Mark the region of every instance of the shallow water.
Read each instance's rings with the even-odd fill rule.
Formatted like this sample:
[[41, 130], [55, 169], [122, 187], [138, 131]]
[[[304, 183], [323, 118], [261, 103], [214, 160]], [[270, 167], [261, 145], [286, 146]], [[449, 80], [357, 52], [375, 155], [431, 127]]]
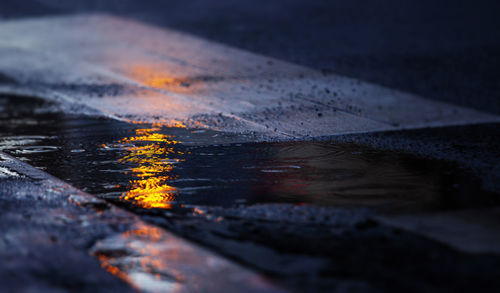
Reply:
[[390, 152], [378, 151], [357, 145], [320, 142], [245, 143], [249, 138], [199, 129], [170, 128], [151, 124], [133, 124], [104, 119], [63, 115], [52, 105], [38, 100], [0, 97], [0, 149], [88, 192], [131, 208], [152, 209], [168, 209], [203, 205], [224, 206], [247, 205], [259, 203], [285, 203], [348, 207], [367, 207], [389, 212], [443, 210], [495, 204], [494, 198], [482, 191], [471, 175], [446, 163]]

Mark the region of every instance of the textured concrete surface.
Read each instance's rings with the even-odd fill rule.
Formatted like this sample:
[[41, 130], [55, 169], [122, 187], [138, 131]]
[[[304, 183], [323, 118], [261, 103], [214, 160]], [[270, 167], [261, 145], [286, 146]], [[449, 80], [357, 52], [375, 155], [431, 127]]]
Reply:
[[493, 122], [500, 122], [500, 117], [469, 109], [425, 99], [421, 97], [333, 74], [326, 74], [303, 67], [238, 50], [179, 33], [109, 16], [84, 16], [44, 18], [4, 22], [0, 27], [1, 45], [0, 50], [7, 58], [0, 60], [0, 70], [17, 82], [12, 85], [3, 85], [2, 91], [14, 93], [18, 87], [21, 91], [32, 90], [42, 97], [64, 100], [128, 120], [154, 121], [166, 122], [175, 121], [192, 126], [203, 126], [231, 132], [260, 132], [270, 137], [298, 138], [341, 134]]
[[[500, 113], [499, 93], [500, 41], [499, 33], [500, 19], [495, 15], [499, 4], [488, 0], [472, 1], [429, 1], [413, 0], [407, 1], [387, 0], [375, 3], [363, 0], [351, 1], [295, 0], [283, 2], [279, 0], [263, 1], [257, 5], [236, 0], [155, 1], [109, 0], [72, 3], [55, 0], [37, 0], [15, 1], [6, 0], [1, 2], [0, 19], [4, 20], [47, 15], [90, 12], [103, 12], [135, 19], [144, 22], [193, 34], [200, 37], [257, 53], [306, 66], [327, 73], [335, 73], [379, 84], [432, 99], [469, 107], [492, 113]], [[498, 181], [491, 174], [491, 169], [498, 174], [498, 168], [485, 166], [477, 160], [490, 164], [499, 158], [492, 150], [500, 148], [494, 137], [498, 136], [498, 123], [471, 128], [453, 127], [432, 131], [411, 131], [355, 137], [355, 140], [380, 148], [393, 149], [449, 160], [463, 162], [464, 167], [478, 169], [478, 173], [485, 174], [487, 189], [498, 190]], [[2, 75], [0, 81], [13, 80]], [[107, 90], [93, 88], [102, 93]], [[26, 94], [37, 94], [27, 90]]]
[[[456, 213], [469, 223], [457, 231], [457, 222], [445, 214], [382, 218], [372, 211], [363, 209], [321, 208], [305, 206], [263, 204], [250, 207], [229, 208], [201, 207], [180, 211], [136, 211], [142, 218], [211, 248], [226, 256], [262, 272], [294, 291], [304, 292], [356, 291], [360, 292], [443, 291], [468, 292], [480, 285], [485, 290], [497, 290], [500, 285], [497, 281], [499, 257], [495, 245], [497, 213], [479, 211]], [[2, 278], [8, 279], [5, 291], [28, 292], [35, 289], [49, 292], [118, 290], [124, 286], [111, 278], [101, 268], [145, 291], [216, 292], [230, 288], [246, 289], [260, 292], [269, 288], [266, 282], [247, 270], [172, 235], [157, 227], [146, 224], [132, 215], [74, 189], [52, 177], [2, 154], [0, 177], [2, 212], [2, 257], [9, 265], [0, 267]], [[89, 253], [98, 259], [89, 258]]]
[[[255, 55], [208, 42], [169, 30], [157, 29], [130, 21], [124, 21], [111, 17], [99, 16], [91, 23], [84, 17], [67, 17], [16, 21], [3, 23], [3, 52], [12, 57], [1, 59], [3, 73], [0, 77], [0, 87], [6, 92], [54, 98], [67, 105], [67, 111], [97, 114], [102, 111], [120, 119], [170, 120], [175, 117], [192, 126], [205, 126], [239, 132], [252, 131], [266, 135], [251, 137], [258, 140], [274, 138], [289, 139], [348, 133], [489, 121], [497, 121], [499, 117], [433, 102], [428, 99], [328, 73], [316, 71], [276, 60], [269, 66], [270, 58]], [[458, 162], [466, 168], [472, 168], [482, 179], [486, 189], [498, 192], [499, 170], [496, 165], [498, 158], [498, 122], [473, 126], [386, 132], [378, 134], [336, 137], [335, 141], [351, 141], [379, 148], [396, 150]], [[51, 41], [44, 37], [44, 30], [59, 33]], [[65, 53], [54, 55], [46, 54], [58, 49]], [[175, 45], [169, 42], [169, 38], [176, 39]], [[115, 31], [117, 26], [128, 29]], [[78, 39], [72, 37], [73, 33], [82, 37]], [[87, 45], [81, 41], [88, 37]], [[474, 101], [484, 99], [478, 96]]]
[[[334, 74], [352, 77], [355, 87], [368, 81], [393, 89], [431, 99], [499, 115], [500, 20], [497, 16], [498, 4], [488, 0], [470, 1], [361, 1], [292, 0], [286, 2], [274, 0], [258, 3], [232, 0], [158, 1], [109, 0], [72, 2], [53, 0], [5, 1], [0, 4], [0, 19], [14, 19], [19, 17], [88, 12], [105, 12], [180, 31], [318, 70], [321, 79], [329, 79]], [[475, 290], [498, 291], [497, 211], [493, 209], [433, 215], [422, 215], [380, 219], [365, 211], [350, 212], [342, 209], [329, 211], [299, 207], [263, 205], [247, 209], [203, 208], [182, 217], [174, 214], [147, 216], [149, 220], [209, 246], [228, 256], [280, 279], [299, 290], [376, 291], [471, 291]], [[478, 125], [352, 135], [334, 137], [333, 141], [347, 141], [457, 162], [460, 167], [473, 170], [481, 179], [484, 188], [499, 193], [499, 123]], [[13, 281], [6, 283], [8, 290], [30, 289], [28, 280], [36, 279], [40, 287], [48, 291], [75, 290], [80, 281], [57, 270], [64, 261], [50, 262], [45, 259], [52, 256], [52, 244], [33, 247], [31, 238], [15, 244], [19, 237], [10, 236], [17, 233], [21, 217], [33, 212], [25, 203], [9, 195], [31, 193], [31, 180], [19, 179], [13, 169], [1, 168], [0, 174], [1, 189], [8, 192], [1, 202], [19, 209], [22, 213], [5, 213], [6, 225], [0, 226], [13, 241], [3, 240], [10, 254], [22, 262], [12, 270], [0, 271]], [[0, 73], [0, 85], [21, 94], [51, 97], [56, 90], [58, 100], [71, 100], [73, 94], [78, 93], [84, 97], [115, 96], [123, 93], [124, 88], [116, 84], [38, 84], [30, 88], [14, 86], [23, 80], [22, 70], [17, 67], [17, 77]], [[127, 266], [135, 261], [126, 254], [99, 251], [98, 247], [107, 247], [117, 239], [127, 238], [140, 228], [116, 228], [113, 235], [93, 247], [95, 254], [111, 268], [116, 265]], [[67, 258], [83, 264], [81, 276], [91, 276], [83, 290], [98, 291], [97, 282], [107, 288], [122, 288], [120, 283], [92, 269], [100, 265], [90, 259], [84, 260], [81, 251]], [[188, 81], [174, 80], [175, 88], [183, 90], [196, 88], [200, 82], [210, 84], [225, 83], [216, 75], [202, 75]], [[211, 117], [196, 117], [215, 127], [233, 126], [236, 120], [225, 116]], [[324, 108], [314, 100], [306, 112], [317, 120], [324, 117]], [[263, 111], [263, 120], [277, 118], [285, 111]], [[77, 105], [65, 110], [97, 114], [94, 110]], [[36, 256], [37, 263], [16, 249], [24, 245], [29, 248], [28, 256]], [[323, 88], [307, 89], [315, 96], [328, 94]], [[274, 124], [256, 128], [274, 135]], [[26, 57], [26, 52], [6, 49], [2, 52]], [[141, 243], [151, 237], [147, 235], [124, 243]], [[308, 95], [298, 95], [299, 103], [310, 103]], [[39, 76], [50, 80], [55, 75], [48, 70]], [[34, 234], [51, 241], [51, 237], [37, 229]], [[66, 62], [49, 53], [50, 62]], [[63, 72], [61, 78], [74, 78], [71, 72]], [[48, 280], [46, 268], [58, 277]], [[71, 248], [80, 247], [77, 240], [71, 239]], [[326, 277], [318, 281], [315, 276], [317, 272]], [[474, 190], [463, 190], [469, 196], [474, 196]], [[33, 269], [25, 271], [27, 263], [33, 263]], [[33, 64], [27, 56], [24, 66]], [[66, 234], [51, 225], [51, 230]], [[248, 251], [242, 256], [234, 251]], [[297, 113], [300, 119], [311, 118]], [[144, 277], [139, 271], [134, 278]]]
[[188, 242], [164, 230], [145, 223], [132, 214], [123, 211], [101, 200], [80, 191], [41, 171], [4, 154], [0, 153], [0, 242], [0, 277], [2, 281], [1, 292], [133, 292], [137, 290], [145, 292], [220, 292], [226, 290], [244, 292], [285, 292], [264, 278], [197, 245]]
[[338, 136], [333, 138], [328, 137], [323, 139], [331, 139], [337, 142], [347, 142], [370, 146], [379, 149], [385, 149], [408, 153], [412, 153], [424, 158], [435, 158], [455, 162], [462, 168], [471, 170], [481, 179], [483, 188], [497, 193], [500, 192], [500, 169], [498, 163], [500, 159], [500, 143], [498, 139], [500, 135], [500, 124], [473, 125], [458, 127], [450, 127], [430, 129], [423, 129], [400, 132], [384, 132], [371, 134]]
[[180, 0], [160, 1], [108, 0], [71, 2], [56, 0], [27, 0], [21, 1], [5, 0], [1, 3], [0, 18], [7, 19], [35, 16], [89, 12], [103, 12], [135, 19], [152, 24], [191, 33], [197, 36], [272, 57], [324, 71], [361, 79], [441, 101], [445, 101], [494, 113], [500, 113], [499, 85], [500, 49], [500, 19], [496, 16], [500, 3], [488, 0], [443, 0], [438, 2], [430, 0], [387, 0], [374, 2], [365, 0], [344, 1], [338, 0], [271, 0], [252, 2], [233, 0], [196, 0], [188, 1]]
[[[376, 215], [368, 211], [336, 208], [317, 208], [313, 206], [271, 205], [255, 206], [229, 209], [208, 207], [195, 210], [192, 214], [179, 215], [173, 214], [144, 215], [146, 219], [217, 250], [227, 256], [281, 279], [299, 292], [399, 292], [403, 291], [412, 292], [467, 292], [479, 286], [486, 291], [496, 291], [499, 285], [497, 281], [499, 255], [491, 251], [489, 241], [497, 237], [496, 226], [482, 226], [483, 237], [467, 242], [469, 236], [453, 233], [454, 223], [434, 219], [438, 223], [432, 231], [436, 234], [422, 233], [422, 229], [409, 229], [418, 233], [409, 232], [404, 225], [395, 225], [396, 219], [392, 222], [377, 220]], [[496, 216], [485, 213], [483, 220], [496, 221]], [[468, 245], [468, 249], [456, 249], [457, 242], [463, 248]], [[421, 214], [420, 220], [432, 219]], [[446, 232], [440, 237], [435, 236], [440, 232]], [[476, 225], [481, 221], [473, 221]]]
[[[216, 291], [220, 288], [235, 288], [233, 283], [224, 283], [220, 277], [236, 270], [231, 266], [227, 267], [219, 257], [193, 258], [193, 246], [164, 231], [160, 226], [212, 249], [224, 256], [257, 270], [294, 291], [323, 292], [356, 290], [361, 292], [394, 291], [442, 291], [447, 289], [469, 291], [481, 283], [487, 289], [496, 290], [499, 285], [494, 280], [498, 270], [498, 253], [493, 249], [498, 238], [495, 225], [496, 215], [487, 210], [461, 212], [468, 224], [459, 229], [453, 214], [426, 214], [406, 216], [382, 217], [372, 208], [319, 208], [311, 205], [265, 204], [229, 208], [213, 207], [192, 207], [178, 210], [142, 209], [123, 204], [146, 221], [158, 225], [153, 227], [144, 223], [130, 223], [128, 217], [116, 216], [117, 210], [100, 201], [93, 204], [83, 204], [90, 216], [98, 218], [105, 216], [120, 227], [110, 231], [105, 230], [85, 246], [84, 251], [96, 256], [102, 267], [118, 277], [147, 290]], [[64, 124], [64, 130], [76, 136], [63, 136], [61, 143], [69, 144], [68, 151], [85, 148], [84, 156], [93, 152], [89, 146], [84, 146], [77, 137], [86, 135], [84, 130], [103, 136], [103, 129], [90, 128], [88, 123], [81, 131], [70, 130], [71, 120], [47, 121], [41, 118], [45, 113], [57, 110], [52, 103], [12, 97], [1, 106], [7, 113], [2, 118], [18, 126], [20, 140], [15, 141], [16, 126], [9, 130], [9, 137], [1, 142], [11, 150], [31, 150], [28, 145], [14, 145], [35, 137], [26, 134], [38, 134], [42, 137], [62, 135], [58, 132], [42, 132], [49, 122], [56, 128]], [[48, 176], [23, 164], [24, 169], [8, 160], [1, 164], [0, 177], [9, 178], [34, 173], [25, 182]], [[62, 178], [82, 176], [79, 171], [72, 171], [75, 167], [86, 169], [78, 160], [63, 160], [61, 154], [51, 157]], [[465, 208], [477, 201], [466, 187], [458, 197], [450, 202], [459, 204], [448, 208]], [[305, 158], [315, 153], [313, 165], [327, 163], [327, 159], [314, 151], [315, 144], [306, 142]], [[9, 180], [3, 187], [7, 198], [24, 190]], [[83, 241], [86, 237], [76, 237], [80, 223], [67, 222], [67, 229], [73, 232], [71, 241]], [[125, 128], [134, 126], [109, 120], [106, 129], [121, 138], [116, 123]], [[22, 197], [18, 202], [25, 205], [30, 213], [38, 204]], [[440, 171], [425, 172], [423, 183], [441, 176]], [[37, 214], [36, 220], [52, 225], [55, 220], [45, 214]], [[7, 266], [7, 272], [24, 274], [24, 258], [16, 269]], [[345, 148], [335, 152], [354, 152], [350, 159], [344, 159], [351, 163], [360, 149]], [[67, 230], [53, 230], [53, 237], [65, 239]], [[392, 162], [397, 166], [425, 162], [415, 158], [407, 163], [400, 161]], [[17, 215], [16, 206], [4, 206], [10, 216]], [[206, 145], [210, 135], [198, 140], [191, 136], [192, 141]], [[446, 164], [438, 169], [446, 173], [456, 170]], [[40, 132], [30, 132], [27, 125], [34, 122]], [[30, 279], [30, 283], [46, 282], [47, 274], [38, 279]], [[373, 164], [386, 164], [390, 157], [384, 156]], [[373, 171], [365, 167], [363, 171], [383, 174], [384, 168]], [[201, 279], [210, 279], [209, 284], [197, 287]], [[296, 158], [301, 154], [288, 149], [289, 156]], [[473, 177], [467, 173], [457, 179], [466, 178], [470, 184]], [[67, 201], [63, 194], [53, 200], [55, 206], [59, 200]], [[18, 222], [15, 227], [23, 235], [24, 226]], [[350, 170], [335, 164], [345, 176]], [[214, 152], [215, 146], [206, 146], [204, 152]], [[235, 170], [221, 166], [222, 172], [231, 172]], [[269, 160], [264, 160], [263, 166], [269, 170]], [[417, 192], [415, 200], [426, 201]], [[58, 284], [58, 277], [47, 281]], [[40, 153], [41, 157], [51, 158], [47, 153]], [[217, 143], [224, 144], [224, 138], [218, 138]], [[92, 141], [88, 143], [97, 147], [100, 143]], [[397, 168], [390, 173], [401, 173], [401, 169]], [[241, 283], [241, 273], [234, 277]], [[72, 214], [79, 213], [78, 207], [76, 211], [68, 210]], [[39, 246], [29, 247], [36, 252]], [[250, 278], [249, 283], [255, 284], [254, 278]], [[35, 117], [28, 109], [40, 115]], [[396, 194], [397, 200], [405, 198]], [[84, 225], [94, 223], [90, 219]]]
[[[2, 265], [0, 267], [0, 277], [2, 284], [0, 291], [5, 292], [70, 292], [77, 290], [84, 292], [107, 292], [117, 290], [125, 292], [134, 292], [129, 287], [101, 269], [99, 262], [88, 255], [88, 247], [103, 235], [116, 233], [125, 228], [128, 222], [120, 217], [113, 219], [98, 215], [93, 208], [106, 207], [104, 202], [89, 203], [86, 207], [70, 203], [69, 199], [79, 194], [63, 189], [65, 184], [56, 184], [46, 177], [24, 165], [19, 165], [12, 159], [2, 154], [0, 162], [4, 171], [0, 177], [0, 206], [2, 210], [0, 225], [0, 257]], [[12, 164], [17, 165], [17, 171], [13, 171]]]
[[382, 223], [388, 224], [421, 234], [452, 246], [462, 251], [473, 253], [483, 253], [500, 254], [500, 229], [499, 225], [500, 221], [500, 212], [498, 208], [483, 209], [453, 212], [417, 216], [413, 215], [409, 216], [384, 217], [380, 219]]

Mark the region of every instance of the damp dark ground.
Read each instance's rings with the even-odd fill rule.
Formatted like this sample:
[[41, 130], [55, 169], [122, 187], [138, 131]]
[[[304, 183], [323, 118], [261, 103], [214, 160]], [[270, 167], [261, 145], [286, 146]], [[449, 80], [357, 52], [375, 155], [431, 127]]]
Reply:
[[77, 187], [137, 213], [144, 219], [211, 248], [224, 255], [268, 275], [294, 291], [325, 292], [333, 290], [376, 291], [470, 291], [478, 287], [494, 290], [499, 288], [500, 260], [497, 255], [463, 253], [426, 238], [378, 223], [372, 217], [381, 214], [401, 214], [470, 209], [498, 205], [498, 195], [481, 190], [481, 182], [469, 171], [451, 163], [393, 152], [381, 151], [350, 143], [312, 142], [250, 143], [247, 137], [198, 129], [170, 128], [147, 124], [132, 124], [106, 119], [60, 114], [57, 105], [35, 99], [16, 97], [0, 97], [0, 149], [49, 173]]
[[65, 115], [58, 112], [56, 106], [35, 99], [3, 98], [0, 103], [3, 107], [0, 146], [2, 150], [90, 193], [133, 209], [178, 209], [202, 206], [232, 207], [265, 203], [287, 203], [297, 205], [312, 204], [318, 206], [366, 208], [388, 213], [439, 211], [497, 205], [496, 195], [481, 190], [480, 182], [472, 174], [449, 163], [392, 152], [380, 151], [349, 143], [317, 142], [294, 142], [250, 143], [246, 137], [200, 129], [192, 130], [148, 124], [133, 124], [107, 119]]

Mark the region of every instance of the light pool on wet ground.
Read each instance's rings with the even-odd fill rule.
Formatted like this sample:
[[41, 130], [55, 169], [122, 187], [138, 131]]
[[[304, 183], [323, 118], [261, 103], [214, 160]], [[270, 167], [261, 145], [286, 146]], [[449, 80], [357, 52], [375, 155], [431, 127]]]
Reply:
[[[128, 123], [106, 119], [60, 114], [55, 105], [35, 99], [5, 97], [0, 99], [0, 150], [7, 152], [83, 190], [132, 209], [179, 209], [197, 206], [217, 206], [228, 207], [261, 203], [285, 203], [343, 207], [366, 207], [387, 212], [398, 212], [442, 210], [483, 206], [497, 203], [492, 195], [479, 191], [480, 187], [470, 174], [447, 163], [396, 153], [379, 151], [352, 144], [334, 144], [327, 141], [251, 143], [248, 137], [200, 129], [175, 128], [152, 124]], [[473, 198], [468, 191], [474, 191]]]

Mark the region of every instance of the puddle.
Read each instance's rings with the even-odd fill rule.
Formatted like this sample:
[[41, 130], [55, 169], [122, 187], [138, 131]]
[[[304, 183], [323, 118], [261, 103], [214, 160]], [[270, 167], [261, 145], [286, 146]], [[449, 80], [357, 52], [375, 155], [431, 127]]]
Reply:
[[91, 250], [91, 254], [97, 257], [103, 269], [130, 284], [139, 291], [148, 292], [200, 292], [200, 285], [204, 286], [202, 292], [288, 292], [272, 285], [267, 280], [232, 263], [221, 258], [215, 257], [210, 253], [199, 247], [185, 244], [185, 242], [159, 228], [139, 223], [124, 233], [111, 236], [98, 241]]
[[285, 203], [345, 207], [366, 207], [388, 212], [411, 212], [468, 208], [496, 204], [492, 196], [480, 191], [480, 185], [469, 174], [441, 161], [419, 159], [408, 155], [378, 151], [356, 145], [319, 142], [244, 143], [248, 138], [200, 129], [170, 128], [152, 124], [131, 124], [105, 119], [61, 115], [55, 106], [38, 100], [0, 97], [0, 149], [88, 192], [133, 209], [167, 209], [189, 207], [200, 205], [227, 207], [260, 203]]

